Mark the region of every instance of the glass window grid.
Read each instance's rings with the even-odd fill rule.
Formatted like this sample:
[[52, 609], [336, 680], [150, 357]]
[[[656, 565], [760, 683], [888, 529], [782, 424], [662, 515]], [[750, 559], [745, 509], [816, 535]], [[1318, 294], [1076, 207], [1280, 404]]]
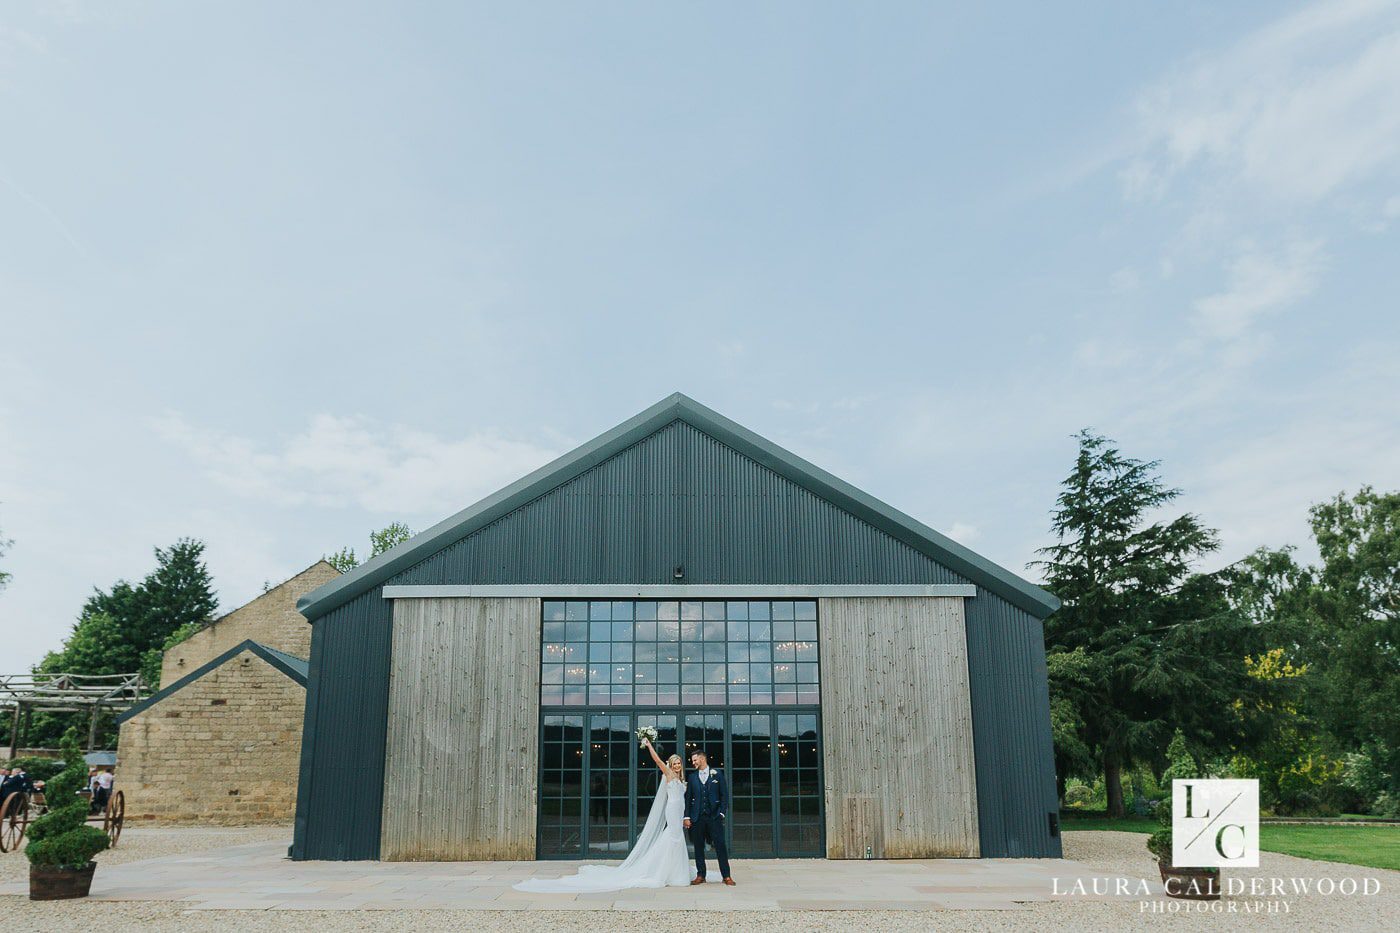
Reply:
[[585, 733], [583, 716], [549, 714], [542, 718], [541, 744], [539, 838], [538, 847], [542, 855], [562, 855], [578, 852], [582, 842], [581, 817], [584, 767], [583, 750]]
[[627, 601], [543, 600], [541, 704], [546, 707], [671, 706], [757, 706], [816, 705], [821, 701], [816, 600], [649, 600]]
[[595, 856], [621, 857], [630, 846], [631, 796], [631, 745], [633, 741], [632, 716], [624, 714], [593, 713], [589, 716], [590, 726], [587, 754], [589, 758], [588, 835], [588, 853]]
[[[815, 710], [689, 711], [603, 711], [542, 713], [539, 831], [540, 858], [616, 857], [626, 852], [646, 813], [642, 802], [653, 800], [659, 777], [645, 752], [635, 746], [634, 729], [649, 724], [660, 731], [659, 747], [689, 753], [699, 747], [709, 752], [713, 764], [726, 770], [731, 782], [730, 848], [734, 857], [798, 857], [822, 854], [823, 827], [820, 770], [819, 716]], [[626, 801], [628, 778], [631, 782], [631, 801]]]
[[813, 714], [780, 714], [776, 715], [777, 733], [777, 784], [779, 817], [778, 823], [785, 848], [808, 849], [819, 845], [821, 834], [822, 811], [817, 715]]

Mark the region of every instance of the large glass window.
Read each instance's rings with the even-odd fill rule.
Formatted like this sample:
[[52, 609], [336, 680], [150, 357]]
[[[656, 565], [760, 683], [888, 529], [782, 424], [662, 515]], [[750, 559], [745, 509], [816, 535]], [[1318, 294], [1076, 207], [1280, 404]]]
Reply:
[[632, 767], [630, 757], [633, 732], [630, 715], [590, 714], [589, 763], [589, 803], [588, 850], [590, 854], [606, 857], [618, 857], [625, 855], [630, 846], [630, 774]]
[[732, 847], [736, 853], [768, 853], [774, 850], [775, 822], [773, 816], [774, 772], [772, 744], [773, 723], [771, 714], [736, 714], [732, 717], [731, 758], [727, 769], [732, 794], [730, 831], [732, 838]]
[[542, 717], [541, 746], [539, 836], [538, 845], [542, 853], [566, 853], [580, 851], [583, 837], [581, 821], [585, 764], [583, 754], [585, 733], [583, 715], [546, 715]]
[[738, 705], [810, 705], [820, 703], [817, 608], [815, 600], [721, 601], [717, 600], [649, 601], [546, 600], [543, 604], [543, 641], [540, 700], [545, 707], [569, 706]]
[[682, 753], [705, 750], [711, 763], [728, 771], [731, 789], [730, 850], [735, 857], [813, 856], [823, 854], [819, 737], [820, 691], [817, 604], [815, 600], [544, 600], [542, 637], [539, 852], [542, 857], [593, 858], [622, 857], [634, 841], [657, 791], [660, 774], [634, 738], [637, 726], [656, 727], [660, 754]]
[[819, 717], [816, 711], [752, 710], [742, 712], [665, 710], [620, 712], [612, 708], [600, 711], [542, 714], [541, 786], [538, 849], [543, 858], [620, 858], [631, 848], [654, 800], [662, 776], [634, 739], [635, 728], [646, 725], [658, 729], [658, 748], [664, 757], [675, 750], [688, 760], [688, 753], [704, 749], [711, 764], [727, 771], [731, 792], [730, 816], [726, 823], [731, 854], [737, 858], [818, 856], [823, 854], [819, 735]]
[[779, 814], [779, 823], [785, 845], [796, 850], [810, 850], [820, 847], [822, 810], [817, 723], [816, 714], [789, 715], [780, 713], [776, 717], [778, 728], [776, 752]]

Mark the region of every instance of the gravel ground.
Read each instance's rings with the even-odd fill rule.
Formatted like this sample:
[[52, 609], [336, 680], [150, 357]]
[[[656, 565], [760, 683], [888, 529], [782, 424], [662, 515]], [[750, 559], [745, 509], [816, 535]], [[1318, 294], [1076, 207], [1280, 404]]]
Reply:
[[[173, 855], [201, 852], [222, 847], [290, 839], [291, 828], [283, 825], [243, 827], [160, 826], [148, 824], [138, 827], [128, 823], [117, 847], [96, 856], [100, 873], [102, 865], [114, 865]], [[26, 880], [28, 876], [28, 863], [21, 853], [0, 854], [0, 883]], [[8, 902], [9, 898], [0, 898], [0, 903]], [[0, 915], [0, 926], [4, 917]]]
[[[1238, 930], [1242, 924], [1264, 929], [1351, 930], [1394, 929], [1394, 918], [1400, 915], [1400, 872], [1365, 869], [1263, 852], [1256, 877], [1376, 878], [1381, 886], [1377, 896], [1289, 896], [1285, 913], [1276, 899], [1239, 897], [1223, 900], [1212, 912], [1198, 913], [1189, 902], [1160, 899], [1151, 903], [1175, 905], [1179, 913], [1164, 915], [1144, 911], [1138, 901], [1096, 902], [1066, 898], [1054, 902], [1029, 904], [1020, 910], [984, 911], [725, 913], [685, 919], [687, 926], [699, 921], [708, 928], [796, 931], [844, 931], [863, 928], [885, 931], [946, 930], [1037, 931], [1059, 927], [1082, 931], [1165, 928], [1187, 924], [1191, 930]], [[68, 930], [77, 925], [118, 933], [129, 930], [179, 931], [194, 930], [362, 931], [557, 930], [655, 930], [658, 919], [655, 912], [503, 911], [385, 911], [343, 912], [303, 911], [187, 911], [174, 902], [32, 902], [23, 897], [0, 896], [0, 922], [9, 930]], [[290, 837], [287, 827], [224, 828], [129, 828], [119, 849], [98, 856], [101, 865]], [[1140, 833], [1077, 831], [1065, 835], [1065, 856], [1111, 877], [1139, 878], [1148, 866]], [[19, 854], [0, 855], [0, 881], [26, 878], [27, 864]], [[1278, 913], [1246, 914], [1248, 906], [1273, 903]]]

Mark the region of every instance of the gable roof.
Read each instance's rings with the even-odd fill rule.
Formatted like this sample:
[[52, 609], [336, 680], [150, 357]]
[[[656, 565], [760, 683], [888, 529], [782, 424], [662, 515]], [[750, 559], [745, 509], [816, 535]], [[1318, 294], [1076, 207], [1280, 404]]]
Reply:
[[195, 634], [208, 630], [218, 625], [236, 614], [260, 601], [274, 596], [278, 591], [324, 565], [328, 569], [337, 573], [336, 568], [325, 558], [323, 557], [284, 580], [269, 587], [257, 596], [234, 608], [215, 617], [204, 621]]
[[117, 723], [121, 724], [193, 683], [245, 651], [249, 651], [303, 687], [307, 684], [309, 666], [307, 661], [254, 641], [245, 640], [169, 686], [159, 691], [115, 717]]
[[598, 465], [677, 420], [682, 421], [882, 531], [1036, 617], [1043, 619], [1060, 606], [1058, 598], [822, 469], [680, 393], [675, 393], [603, 434], [301, 598], [296, 608], [313, 621], [436, 553]]

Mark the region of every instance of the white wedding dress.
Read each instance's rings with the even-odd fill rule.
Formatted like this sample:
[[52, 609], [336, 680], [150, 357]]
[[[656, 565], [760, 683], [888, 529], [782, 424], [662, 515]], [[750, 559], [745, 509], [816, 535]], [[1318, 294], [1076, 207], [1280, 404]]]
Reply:
[[550, 893], [585, 893], [614, 891], [632, 888], [653, 888], [689, 885], [693, 877], [683, 830], [685, 785], [683, 780], [663, 780], [636, 844], [623, 862], [616, 865], [583, 865], [576, 874], [558, 878], [532, 878], [514, 885], [515, 890]]

